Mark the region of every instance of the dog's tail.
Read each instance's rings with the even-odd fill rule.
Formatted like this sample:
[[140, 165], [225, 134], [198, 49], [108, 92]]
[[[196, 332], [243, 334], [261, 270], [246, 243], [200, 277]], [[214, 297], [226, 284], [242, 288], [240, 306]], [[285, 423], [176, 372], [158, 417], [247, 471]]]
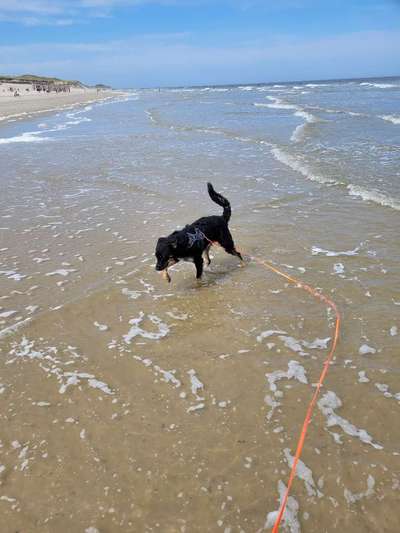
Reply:
[[209, 195], [212, 200], [223, 208], [223, 214], [222, 216], [226, 223], [228, 223], [230, 219], [231, 215], [231, 206], [228, 200], [220, 194], [215, 191], [211, 183], [207, 182], [208, 191]]

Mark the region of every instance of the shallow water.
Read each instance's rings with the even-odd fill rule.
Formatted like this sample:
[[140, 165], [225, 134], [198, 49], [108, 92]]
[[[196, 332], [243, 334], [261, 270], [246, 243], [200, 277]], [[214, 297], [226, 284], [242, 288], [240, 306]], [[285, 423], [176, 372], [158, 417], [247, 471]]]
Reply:
[[[333, 332], [334, 318], [321, 303], [250, 260], [250, 255], [264, 258], [334, 299], [343, 316], [340, 343], [311, 423], [282, 531], [398, 531], [400, 429], [397, 423], [400, 398], [398, 344], [400, 323], [399, 256], [399, 108], [400, 80], [383, 80], [217, 88], [132, 91], [123, 99], [1, 125], [0, 134], [0, 346], [1, 356], [0, 503], [3, 519], [2, 531], [76, 531], [255, 532], [270, 528], [287, 480], [305, 410], [322, 367]], [[247, 257], [244, 267], [217, 248], [201, 282], [195, 282], [193, 264], [179, 264], [171, 270], [172, 284], [167, 284], [154, 270], [155, 239], [203, 215], [220, 212], [207, 196], [206, 180], [231, 200], [233, 215], [230, 225], [235, 241]]]

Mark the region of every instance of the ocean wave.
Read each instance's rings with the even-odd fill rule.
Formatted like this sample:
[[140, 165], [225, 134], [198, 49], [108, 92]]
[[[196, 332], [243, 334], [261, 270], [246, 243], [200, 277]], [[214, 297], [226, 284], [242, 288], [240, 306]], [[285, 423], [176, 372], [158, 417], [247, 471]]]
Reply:
[[280, 109], [295, 110], [294, 115], [295, 116], [305, 119], [305, 123], [301, 124], [295, 128], [292, 134], [290, 139], [294, 142], [298, 142], [302, 140], [308, 124], [319, 122], [319, 119], [314, 115], [298, 105], [294, 104], [285, 103], [282, 99], [270, 96], [266, 96], [267, 100], [268, 99], [274, 102], [269, 104], [261, 103], [254, 103], [255, 106], [260, 107], [267, 107], [275, 109]]
[[294, 113], [294, 115], [305, 119], [306, 122], [296, 127], [291, 136], [291, 141], [295, 142], [299, 142], [302, 140], [308, 124], [319, 122], [319, 119], [310, 113], [303, 110], [299, 110]]
[[378, 191], [372, 190], [367, 189], [363, 187], [357, 185], [349, 184], [347, 187], [350, 195], [359, 197], [363, 200], [373, 202], [382, 206], [386, 207], [390, 207], [396, 210], [400, 210], [400, 201], [385, 194]]
[[272, 104], [267, 104], [267, 107], [275, 109], [298, 109], [298, 107], [296, 105], [280, 103], [270, 103]]
[[358, 185], [348, 184], [342, 181], [329, 178], [322, 175], [317, 175], [312, 172], [309, 166], [294, 156], [277, 147], [272, 147], [271, 152], [276, 159], [287, 166], [303, 175], [307, 179], [321, 184], [345, 186], [351, 196], [360, 197], [362, 200], [375, 203], [384, 207], [388, 207], [400, 211], [400, 200], [378, 191], [369, 189]]
[[314, 174], [308, 166], [303, 162], [294, 156], [289, 154], [280, 148], [275, 147], [271, 149], [271, 152], [276, 159], [287, 166], [303, 175], [306, 178], [312, 181], [322, 184], [338, 185], [342, 183], [336, 180], [319, 175]]
[[382, 89], [395, 88], [399, 88], [400, 86], [400, 85], [391, 84], [385, 83], [375, 83], [367, 82], [363, 82], [359, 84], [361, 85], [360, 86], [370, 87]]
[[9, 120], [15, 118], [19, 118], [27, 116], [29, 114], [26, 112], [20, 112], [22, 113], [13, 114], [2, 116], [0, 116], [0, 121], [6, 120], [11, 122], [13, 120]]
[[0, 144], [4, 144], [21, 143], [26, 142], [24, 143], [35, 142], [41, 142], [51, 140], [50, 138], [46, 137], [39, 137], [39, 135], [43, 132], [39, 131], [41, 132], [26, 132], [18, 136], [7, 138], [0, 138]]
[[66, 113], [65, 117], [70, 120], [55, 125], [49, 128], [47, 123], [39, 123], [38, 126], [42, 131], [32, 131], [23, 133], [14, 137], [6, 138], [0, 138], [0, 144], [25, 143], [36, 142], [40, 142], [52, 140], [50, 137], [42, 136], [43, 134], [62, 131], [68, 129], [73, 126], [86, 122], [90, 122], [93, 120], [85, 116], [81, 116], [82, 114], [92, 110], [94, 108], [90, 105], [86, 105], [82, 110]]
[[[189, 92], [194, 92], [199, 89], [189, 88], [182, 88], [178, 89], [170, 89], [170, 92], [174, 93]], [[207, 89], [209, 88], [204, 88]]]
[[289, 104], [284, 102], [280, 99], [275, 97], [270, 96], [266, 96], [266, 98], [274, 102], [270, 104], [266, 104], [266, 106], [275, 109], [291, 109], [300, 110], [299, 106], [298, 106], [294, 104]]
[[67, 125], [77, 125], [84, 122], [90, 122], [93, 120], [87, 117], [81, 117], [81, 118], [74, 120], [68, 121], [64, 124]]
[[209, 88], [210, 92], [227, 92], [231, 89], [227, 88]]
[[382, 116], [378, 116], [382, 119], [390, 122], [397, 125], [400, 125], [400, 118], [399, 116], [391, 115], [380, 115]]
[[310, 123], [315, 122], [317, 122], [319, 119], [310, 113], [306, 111], [302, 110], [299, 110], [295, 112], [295, 116], [297, 116], [303, 118], [308, 122]]
[[332, 84], [326, 83], [322, 84], [312, 83], [307, 83], [309, 84], [305, 84], [305, 87], [315, 88], [322, 87], [330, 86]]
[[323, 112], [323, 113], [336, 114], [346, 114], [352, 116], [364, 117], [368, 117], [371, 116], [365, 113], [356, 112], [343, 109], [339, 109], [327, 108], [319, 106], [311, 106], [311, 105], [307, 108], [311, 109]]

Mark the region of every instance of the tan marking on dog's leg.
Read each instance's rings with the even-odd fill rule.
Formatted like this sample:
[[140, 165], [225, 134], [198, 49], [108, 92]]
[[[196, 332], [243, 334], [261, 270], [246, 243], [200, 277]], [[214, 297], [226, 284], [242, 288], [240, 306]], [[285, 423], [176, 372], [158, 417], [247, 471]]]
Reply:
[[163, 270], [162, 273], [163, 278], [169, 283], [171, 282], [171, 278], [168, 272], [168, 269], [167, 268]]

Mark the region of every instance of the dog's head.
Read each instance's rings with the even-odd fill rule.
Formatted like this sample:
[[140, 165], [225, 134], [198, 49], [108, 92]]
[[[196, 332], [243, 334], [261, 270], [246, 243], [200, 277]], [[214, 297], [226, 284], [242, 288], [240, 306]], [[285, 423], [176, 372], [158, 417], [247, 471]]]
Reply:
[[173, 238], [168, 238], [162, 237], [158, 239], [156, 247], [155, 255], [157, 260], [156, 269], [158, 271], [162, 271], [178, 262], [177, 258], [175, 256], [177, 245], [177, 239]]

